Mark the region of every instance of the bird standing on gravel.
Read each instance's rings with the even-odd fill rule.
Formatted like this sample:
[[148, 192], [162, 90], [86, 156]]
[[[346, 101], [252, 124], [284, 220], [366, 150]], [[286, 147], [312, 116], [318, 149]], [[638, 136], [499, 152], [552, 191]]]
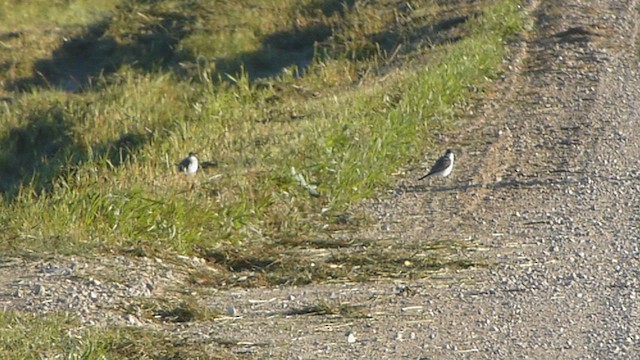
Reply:
[[190, 152], [187, 157], [183, 159], [180, 163], [177, 164], [179, 171], [188, 174], [195, 174], [198, 170], [199, 164], [194, 152]]
[[419, 178], [418, 180], [422, 180], [430, 176], [436, 176], [447, 177], [452, 172], [454, 161], [454, 156], [453, 152], [449, 149], [447, 149], [445, 154], [437, 160], [429, 172], [425, 175]]

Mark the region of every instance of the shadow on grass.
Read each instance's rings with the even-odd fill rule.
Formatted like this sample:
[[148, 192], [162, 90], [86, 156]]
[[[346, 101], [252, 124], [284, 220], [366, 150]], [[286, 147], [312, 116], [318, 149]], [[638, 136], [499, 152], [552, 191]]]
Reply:
[[[173, 68], [179, 61], [191, 58], [191, 55], [176, 50], [178, 42], [191, 32], [193, 22], [197, 20], [198, 5], [194, 2], [185, 2], [182, 8], [175, 10], [163, 10], [153, 5], [154, 1], [142, 0], [128, 0], [119, 5], [115, 16], [107, 21], [102, 21], [88, 26], [84, 32], [67, 40], [51, 54], [50, 58], [41, 59], [36, 62], [31, 76], [20, 78], [6, 85], [7, 91], [26, 91], [41, 87], [57, 89], [68, 92], [86, 91], [97, 79], [115, 72], [124, 65], [148, 71]], [[133, 31], [120, 33], [119, 24], [126, 24], [133, 27]]]
[[[178, 63], [196, 61], [193, 54], [179, 50], [179, 42], [193, 32], [201, 18], [211, 13], [197, 1], [184, 1], [174, 8], [163, 7], [164, 0], [125, 0], [118, 7], [112, 18], [87, 27], [84, 32], [67, 40], [48, 58], [37, 60], [32, 75], [7, 83], [6, 88], [15, 91], [28, 91], [39, 88], [51, 88], [70, 92], [85, 91], [96, 87], [96, 80], [118, 71], [123, 65], [149, 72], [159, 69], [183, 74]], [[351, 50], [351, 60], [356, 61], [377, 56], [380, 51], [391, 51], [401, 44], [414, 41], [425, 41], [432, 45], [456, 40], [459, 26], [467, 21], [468, 16], [458, 16], [428, 24], [392, 24], [388, 30], [366, 35], [363, 46], [349, 49], [345, 43], [335, 45], [339, 40], [332, 39], [341, 28], [348, 26], [347, 14], [354, 9], [356, 0], [315, 0], [299, 11], [312, 20], [304, 27], [294, 25], [291, 29], [272, 33], [263, 38], [261, 50], [218, 60], [216, 67], [219, 75], [236, 74], [243, 68], [251, 79], [276, 76], [294, 64], [301, 72], [310, 65], [318, 49], [328, 49], [324, 56], [339, 56]], [[82, 135], [74, 133], [72, 122], [90, 114], [67, 114], [64, 102], [45, 109], [28, 110], [26, 125], [9, 130], [4, 138], [0, 138], [0, 191], [7, 199], [18, 193], [23, 186], [32, 184], [36, 192], [49, 191], [54, 181], [61, 177], [72, 177], [78, 166], [89, 159], [87, 145], [81, 141]], [[91, 145], [93, 154], [107, 159], [114, 167], [130, 160], [132, 155], [152, 138], [148, 134], [128, 133], [113, 142]], [[321, 20], [313, 20], [311, 14], [321, 13], [325, 17], [337, 17], [343, 20], [334, 24]], [[249, 266], [238, 263], [234, 267], [242, 268]]]
[[[69, 92], [84, 91], [94, 87], [94, 82], [126, 65], [149, 72], [158, 69], [172, 69], [178, 61], [190, 56], [176, 50], [178, 42], [190, 33], [191, 23], [195, 21], [198, 8], [196, 2], [183, 2], [183, 7], [176, 10], [162, 10], [153, 5], [158, 1], [140, 0], [127, 0], [120, 5], [114, 18], [88, 26], [82, 34], [67, 40], [47, 58], [39, 60], [35, 63], [32, 75], [7, 83], [6, 89], [19, 92], [30, 91], [39, 88], [51, 88]], [[0, 193], [4, 194], [4, 199], [11, 201], [23, 187], [31, 185], [36, 193], [51, 191], [55, 179], [71, 178], [80, 164], [89, 160], [89, 148], [80, 140], [82, 136], [74, 132], [73, 122], [91, 115], [76, 106], [73, 115], [68, 112], [68, 104], [59, 102], [46, 108], [28, 109], [25, 118], [25, 125], [8, 130], [4, 138], [0, 138]], [[97, 144], [91, 144], [93, 156], [108, 160], [114, 167], [130, 160], [135, 153], [151, 139], [149, 134], [123, 133], [118, 140]], [[124, 32], [119, 35], [125, 37], [126, 41], [117, 40], [113, 28], [123, 23], [129, 24], [134, 16], [144, 17], [145, 21], [134, 23], [135, 32]]]
[[[275, 32], [264, 37], [260, 49], [228, 57], [220, 58], [215, 61], [216, 67], [216, 76], [226, 80], [230, 76], [237, 77], [243, 72], [247, 75], [250, 81], [281, 75], [285, 69], [295, 66], [299, 77], [312, 63], [316, 50], [316, 45], [326, 41], [333, 36], [335, 30], [332, 25], [317, 16], [317, 19], [306, 26], [300, 26], [296, 24], [290, 29]], [[333, 16], [337, 14], [343, 18], [347, 12], [353, 8], [356, 0], [315, 0], [302, 9], [301, 13], [305, 16], [311, 18], [319, 12], [326, 18]]]
[[[36, 61], [31, 75], [7, 82], [4, 89], [17, 92], [24, 92], [39, 88], [51, 88], [69, 92], [81, 92], [97, 86], [97, 80], [115, 72], [125, 65], [145, 71], [162, 70], [185, 75], [180, 63], [196, 63], [196, 58], [192, 53], [178, 49], [180, 41], [191, 34], [199, 22], [212, 11], [197, 1], [183, 1], [177, 9], [162, 10], [162, 0], [127, 0], [118, 6], [112, 18], [88, 26], [83, 33], [65, 40], [49, 57]], [[332, 34], [331, 26], [320, 21], [316, 21], [305, 27], [295, 26], [289, 30], [275, 32], [264, 37], [261, 50], [216, 60], [217, 74], [226, 79], [226, 74], [237, 76], [243, 70], [253, 79], [276, 76], [286, 68], [295, 65], [302, 70], [310, 65], [314, 55], [314, 44], [328, 39]], [[306, 7], [305, 12], [320, 11], [327, 16], [337, 13], [342, 15], [354, 6], [355, 0], [325, 0], [313, 2]], [[20, 33], [12, 33], [5, 36], [20, 37]], [[0, 64], [0, 70], [10, 65]]]
[[[35, 88], [53, 88], [68, 92], [84, 91], [98, 86], [99, 80], [126, 65], [149, 72], [155, 70], [171, 71], [183, 76], [190, 76], [185, 71], [185, 65], [199, 61], [194, 54], [179, 47], [180, 42], [192, 33], [199, 23], [205, 21], [212, 11], [198, 1], [182, 1], [176, 8], [164, 9], [162, 0], [127, 0], [119, 5], [112, 18], [88, 26], [84, 32], [67, 40], [52, 53], [51, 57], [37, 60], [31, 75], [8, 82], [4, 87], [10, 91], [29, 91]], [[300, 14], [309, 20], [305, 27], [294, 23], [290, 29], [277, 31], [263, 37], [260, 49], [215, 59], [215, 78], [228, 79], [246, 73], [250, 81], [278, 76], [291, 67], [295, 67], [298, 75], [302, 75], [316, 57], [331, 58], [346, 56], [352, 61], [361, 61], [385, 54], [390, 54], [403, 45], [402, 52], [413, 51], [418, 44], [433, 46], [462, 39], [461, 26], [471, 17], [467, 15], [454, 16], [432, 23], [421, 24], [412, 20], [392, 22], [385, 30], [371, 34], [363, 34], [353, 27], [347, 14], [355, 9], [355, 0], [316, 0], [300, 9]]]
[[216, 60], [216, 76], [225, 80], [231, 77], [238, 78], [244, 71], [250, 82], [262, 79], [280, 76], [286, 69], [294, 67], [296, 76], [302, 76], [316, 58], [324, 59], [345, 57], [351, 61], [366, 61], [378, 56], [391, 57], [397, 52], [408, 53], [425, 44], [430, 47], [458, 41], [463, 38], [461, 25], [465, 24], [473, 15], [455, 16], [419, 26], [411, 22], [398, 22], [390, 24], [386, 30], [369, 34], [360, 34], [356, 29], [349, 29], [350, 23], [346, 16], [355, 7], [355, 0], [319, 0], [313, 2], [300, 12], [309, 16], [319, 12], [327, 18], [338, 14], [342, 20], [331, 24], [327, 21], [318, 20], [304, 27], [294, 26], [288, 30], [275, 32], [264, 37], [260, 49]]
[[[10, 129], [5, 137], [0, 139], [0, 192], [6, 201], [12, 201], [24, 187], [31, 186], [36, 194], [45, 193], [51, 191], [56, 180], [72, 181], [79, 165], [89, 160], [89, 149], [80, 140], [81, 136], [75, 132], [68, 116], [65, 112], [65, 105], [61, 103], [45, 109], [33, 109], [27, 117], [26, 125]], [[92, 146], [93, 156], [108, 160], [114, 167], [131, 160], [132, 156], [152, 138], [149, 134], [127, 133], [114, 141]]]
[[16, 195], [23, 186], [33, 184], [37, 192], [51, 190], [51, 179], [60, 175], [63, 160], [71, 165], [85, 160], [86, 152], [75, 142], [72, 128], [66, 118], [63, 110], [59, 107], [53, 107], [45, 110], [37, 110], [28, 116], [27, 125], [11, 129], [4, 138], [0, 139], [0, 147], [3, 151], [0, 155], [0, 192], [5, 194], [5, 198], [11, 198]]
[[217, 59], [216, 64], [216, 76], [226, 80], [229, 76], [238, 77], [244, 70], [250, 81], [277, 76], [282, 74], [284, 70], [293, 66], [297, 68], [297, 75], [301, 75], [312, 63], [314, 56], [314, 45], [327, 39], [332, 35], [332, 31], [328, 24], [319, 23], [304, 28], [281, 31], [266, 36], [262, 43], [262, 47], [256, 51], [242, 53], [232, 57]]

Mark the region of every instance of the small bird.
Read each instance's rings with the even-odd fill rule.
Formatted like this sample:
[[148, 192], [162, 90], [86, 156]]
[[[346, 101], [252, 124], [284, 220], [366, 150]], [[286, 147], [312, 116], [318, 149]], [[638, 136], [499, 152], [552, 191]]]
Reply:
[[449, 149], [447, 149], [445, 154], [437, 160], [429, 172], [425, 175], [419, 178], [418, 180], [422, 180], [430, 176], [436, 176], [447, 177], [452, 172], [454, 161], [454, 156], [453, 152]]
[[199, 164], [194, 152], [190, 152], [187, 157], [183, 159], [180, 163], [177, 164], [178, 168], [179, 171], [188, 174], [195, 174], [198, 170]]

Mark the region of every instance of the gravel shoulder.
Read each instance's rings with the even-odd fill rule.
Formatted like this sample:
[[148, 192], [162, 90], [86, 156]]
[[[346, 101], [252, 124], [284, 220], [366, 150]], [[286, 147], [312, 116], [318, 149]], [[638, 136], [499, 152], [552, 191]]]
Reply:
[[416, 278], [386, 276], [364, 283], [339, 282], [290, 287], [219, 290], [205, 289], [189, 295], [222, 314], [213, 321], [160, 325], [123, 311], [129, 299], [159, 296], [178, 290], [188, 277], [188, 269], [206, 267], [199, 259], [181, 258], [172, 263], [152, 259], [102, 258], [3, 259], [0, 263], [0, 304], [6, 308], [42, 312], [72, 309], [88, 324], [120, 323], [124, 325], [152, 327], [186, 339], [232, 344], [231, 351], [241, 358], [330, 359], [571, 358], [636, 358], [640, 356], [640, 211], [640, 122], [640, 50], [638, 39], [638, 1], [568, 0], [560, 2], [532, 1], [527, 5], [536, 22], [532, 31], [516, 45], [504, 81], [461, 127], [461, 131], [442, 143], [459, 154], [452, 178], [416, 182], [421, 170], [410, 170], [391, 195], [361, 205], [378, 222], [352, 236], [398, 247], [416, 248], [416, 257], [425, 255], [419, 250], [435, 243], [459, 244], [451, 256], [476, 265], [469, 268], [447, 268]]

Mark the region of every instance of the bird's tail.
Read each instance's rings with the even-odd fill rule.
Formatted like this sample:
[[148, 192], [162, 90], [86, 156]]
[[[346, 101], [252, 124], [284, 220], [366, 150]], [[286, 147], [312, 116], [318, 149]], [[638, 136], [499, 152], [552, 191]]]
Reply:
[[204, 169], [213, 167], [217, 167], [218, 165], [217, 161], [204, 161], [200, 163], [200, 166]]

